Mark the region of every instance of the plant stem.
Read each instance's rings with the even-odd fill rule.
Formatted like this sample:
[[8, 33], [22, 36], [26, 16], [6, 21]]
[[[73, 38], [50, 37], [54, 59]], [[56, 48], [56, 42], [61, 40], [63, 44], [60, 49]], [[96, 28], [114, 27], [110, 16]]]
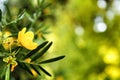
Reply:
[[5, 80], [10, 80], [10, 64], [8, 64], [7, 67], [5, 76]]

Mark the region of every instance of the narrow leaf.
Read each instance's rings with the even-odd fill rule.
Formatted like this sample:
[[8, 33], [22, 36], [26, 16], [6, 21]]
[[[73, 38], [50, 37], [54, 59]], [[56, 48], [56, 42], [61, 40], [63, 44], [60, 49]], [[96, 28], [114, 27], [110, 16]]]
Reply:
[[34, 22], [34, 20], [29, 13], [25, 12], [25, 14], [29, 21]]
[[0, 78], [3, 78], [5, 74], [6, 70], [7, 67], [6, 67], [0, 70]]
[[5, 50], [3, 46], [2, 45], [1, 43], [0, 46], [0, 52], [4, 52]]
[[37, 74], [41, 75], [40, 71], [37, 69], [39, 69], [38, 66], [32, 65], [33, 64], [29, 65], [37, 72]]
[[12, 19], [12, 16], [11, 11], [8, 5], [6, 4], [8, 3], [3, 4], [5, 5], [5, 8], [7, 12], [8, 17], [7, 15], [8, 19]]
[[39, 62], [41, 64], [53, 62], [63, 59], [65, 56], [61, 56], [54, 58], [43, 61]]
[[7, 37], [17, 37], [18, 35], [18, 33], [15, 33], [13, 34]]
[[43, 72], [49, 76], [53, 76], [45, 70], [45, 69], [40, 66], [39, 67]]
[[5, 80], [10, 80], [10, 65], [11, 64], [7, 65], [6, 73], [5, 76]]
[[46, 38], [42, 35], [40, 36], [43, 38], [41, 39], [46, 40]]
[[22, 48], [19, 46], [15, 48], [11, 51], [17, 51], [15, 52], [16, 58], [20, 52], [18, 51]]
[[7, 66], [6, 67], [7, 63], [3, 62], [3, 58], [4, 57], [0, 58], [0, 78], [1, 80], [4, 76], [6, 72]]
[[42, 48], [49, 42], [47, 41], [45, 42], [44, 42], [35, 49], [33, 50], [24, 57], [24, 59], [25, 59], [31, 56], [37, 52]]
[[38, 4], [38, 5], [42, 5], [43, 4], [45, 0], [37, 0]]
[[23, 63], [19, 63], [19, 66], [26, 71], [32, 75], [33, 75], [30, 69], [27, 64]]
[[32, 75], [34, 74], [32, 73], [28, 64], [24, 64], [27, 72], [28, 72]]
[[47, 3], [49, 4], [44, 4], [43, 8], [45, 9], [46, 8], [52, 5], [50, 4], [52, 3]]
[[25, 10], [23, 10], [18, 16], [18, 20], [20, 20], [24, 17], [25, 13]]
[[52, 42], [51, 42], [46, 46], [45, 47], [45, 48], [35, 56], [33, 57], [31, 61], [34, 61], [41, 57], [50, 47], [52, 44]]

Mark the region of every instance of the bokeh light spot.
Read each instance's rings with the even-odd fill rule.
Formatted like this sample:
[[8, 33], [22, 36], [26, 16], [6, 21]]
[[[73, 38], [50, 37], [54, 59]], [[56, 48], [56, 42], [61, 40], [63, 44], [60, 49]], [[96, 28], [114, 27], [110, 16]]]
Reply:
[[95, 23], [103, 22], [103, 17], [99, 16], [97, 16], [94, 20]]
[[113, 66], [109, 66], [105, 68], [105, 73], [109, 75], [110, 77], [114, 78], [118, 78], [120, 75], [120, 69], [117, 67]]
[[105, 9], [107, 6], [106, 2], [103, 0], [98, 0], [97, 4], [99, 8]]
[[113, 11], [112, 10], [108, 10], [106, 13], [106, 15], [109, 20], [112, 20], [113, 19], [115, 15]]
[[119, 58], [118, 55], [119, 57], [118, 52], [116, 49], [111, 49], [106, 52], [107, 53], [104, 57], [104, 62], [107, 64], [113, 64], [118, 63]]
[[77, 35], [83, 35], [84, 34], [84, 30], [83, 27], [79, 26], [78, 25], [75, 29], [76, 36]]
[[120, 14], [120, 0], [114, 0], [112, 6], [113, 10], [117, 13], [115, 14]]
[[105, 32], [107, 30], [107, 26], [104, 22], [100, 22], [96, 24], [95, 23], [94, 30], [96, 32]]

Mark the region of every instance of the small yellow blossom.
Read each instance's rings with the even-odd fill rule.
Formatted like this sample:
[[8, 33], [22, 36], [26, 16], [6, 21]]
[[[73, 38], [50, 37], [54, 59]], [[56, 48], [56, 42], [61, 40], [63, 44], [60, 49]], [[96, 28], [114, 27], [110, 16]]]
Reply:
[[18, 65], [16, 64], [12, 64], [11, 68], [11, 72], [13, 72], [15, 67]]
[[14, 61], [17, 59], [15, 57], [9, 56], [5, 58], [3, 58], [3, 60], [4, 62], [12, 64], [16, 64], [18, 62]]
[[14, 44], [15, 46], [14, 42], [15, 43], [14, 41], [16, 41], [16, 39], [12, 37], [7, 37], [9, 38], [4, 39], [2, 44], [3, 46], [6, 50], [10, 49]]
[[31, 62], [31, 58], [27, 58], [26, 60], [25, 58], [25, 62], [30, 63]]
[[26, 32], [26, 28], [23, 28], [18, 34], [18, 39], [21, 45], [26, 48], [30, 50], [36, 49], [35, 48], [39, 45], [37, 43], [33, 42], [34, 35], [33, 32], [30, 31]]
[[4, 38], [6, 38], [11, 35], [11, 32], [7, 31], [5, 31], [3, 35]]
[[38, 75], [34, 69], [31, 69], [32, 74], [35, 76], [37, 76]]
[[9, 56], [4, 58], [3, 57], [3, 61], [7, 63], [7, 64], [11, 64], [12, 66], [11, 67], [11, 71], [14, 71], [14, 68], [19, 64], [16, 62], [16, 58], [11, 56]]
[[18, 42], [16, 38], [10, 37], [12, 34], [8, 31], [3, 32], [5, 33], [0, 32], [0, 37], [3, 47], [7, 50], [8, 50], [14, 46], [17, 45], [19, 46]]

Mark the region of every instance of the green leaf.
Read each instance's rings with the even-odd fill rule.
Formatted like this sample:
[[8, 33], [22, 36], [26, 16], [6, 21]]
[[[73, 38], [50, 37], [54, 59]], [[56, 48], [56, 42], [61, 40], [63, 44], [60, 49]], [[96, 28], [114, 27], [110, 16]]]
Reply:
[[1, 72], [0, 73], [0, 78], [3, 78], [4, 74], [5, 76], [6, 68], [3, 68]]
[[5, 80], [10, 80], [10, 64], [8, 64], [7, 67], [5, 76]]
[[25, 12], [25, 16], [27, 17], [29, 21], [34, 22], [34, 20], [29, 13]]
[[38, 4], [38, 5], [42, 5], [45, 1], [46, 0], [37, 0]]
[[48, 42], [47, 40], [46, 42], [44, 42], [35, 49], [33, 50], [24, 57], [24, 59], [25, 59], [33, 55], [46, 45]]
[[6, 64], [3, 63], [1, 59], [0, 60], [1, 60], [0, 63], [1, 63], [0, 68], [0, 78], [3, 78], [5, 74], [7, 68]]
[[5, 49], [1, 43], [0, 46], [0, 52], [5, 52]]
[[49, 4], [44, 4], [43, 9], [47, 8], [47, 7], [51, 6], [51, 3], [47, 3]]
[[19, 14], [15, 20], [11, 21], [5, 25], [7, 25], [14, 24], [18, 22], [19, 21], [24, 18], [25, 12], [25, 10]]
[[54, 58], [43, 61], [39, 62], [41, 64], [53, 62], [63, 59], [65, 56], [61, 56]]
[[17, 57], [21, 58], [18, 56], [20, 52], [19, 52], [21, 48], [21, 46], [19, 46], [11, 50], [14, 51], [15, 51], [15, 53], [16, 57]]
[[2, 11], [0, 9], [0, 23], [2, 19]]
[[33, 75], [33, 74], [30, 69], [29, 65], [24, 63], [20, 63], [18, 62], [20, 67], [26, 71], [30, 74]]
[[40, 36], [43, 38], [41, 39], [46, 40], [46, 38], [42, 35]]
[[40, 52], [36, 55], [33, 57], [31, 61], [34, 61], [41, 57], [50, 47], [52, 44], [52, 42], [51, 42], [46, 46], [45, 47], [45, 48], [40, 51], [42, 52]]
[[45, 70], [45, 69], [40, 66], [39, 67], [43, 72], [49, 76], [53, 76]]
[[12, 19], [12, 16], [11, 11], [8, 5], [7, 4], [6, 2], [5, 5], [4, 3], [7, 13], [7, 19]]
[[18, 35], [18, 33], [15, 33], [13, 34], [7, 37], [17, 37]]
[[37, 74], [41, 75], [40, 70], [39, 72], [39, 67], [31, 64], [30, 65], [37, 73]]
[[18, 20], [22, 20], [20, 19], [24, 18], [25, 12], [25, 10], [23, 10], [18, 16]]
[[26, 64], [24, 64], [25, 67], [27, 72], [29, 72], [32, 76], [33, 74], [30, 69], [30, 65]]

